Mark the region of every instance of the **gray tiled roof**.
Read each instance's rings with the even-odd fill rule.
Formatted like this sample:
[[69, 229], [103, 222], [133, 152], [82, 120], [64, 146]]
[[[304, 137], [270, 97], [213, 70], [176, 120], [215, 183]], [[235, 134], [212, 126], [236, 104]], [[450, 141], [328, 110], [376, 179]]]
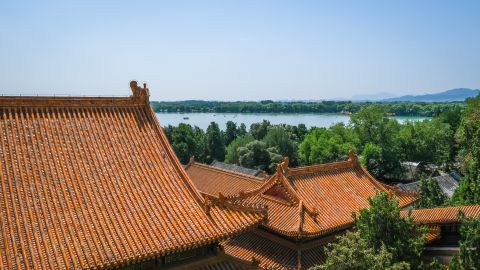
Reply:
[[[456, 181], [452, 176], [448, 175], [444, 175], [433, 177], [437, 182], [442, 190], [447, 196], [451, 197], [458, 186], [460, 182]], [[419, 192], [420, 188], [420, 181], [410, 183], [397, 185], [399, 186], [397, 187], [404, 191], [411, 192]]]
[[252, 169], [239, 166], [234, 164], [229, 164], [215, 160], [209, 165], [211, 166], [226, 170], [233, 171], [239, 173], [255, 176], [257, 176], [261, 174], [263, 172], [260, 170]]

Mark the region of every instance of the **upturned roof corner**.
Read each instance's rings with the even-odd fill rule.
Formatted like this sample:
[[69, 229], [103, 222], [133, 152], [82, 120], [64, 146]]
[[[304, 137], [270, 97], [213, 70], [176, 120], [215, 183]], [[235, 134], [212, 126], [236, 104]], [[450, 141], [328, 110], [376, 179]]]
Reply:
[[289, 164], [289, 157], [287, 156], [285, 156], [281, 162], [277, 164], [276, 171], [278, 174], [282, 174], [282, 175], [287, 173]]

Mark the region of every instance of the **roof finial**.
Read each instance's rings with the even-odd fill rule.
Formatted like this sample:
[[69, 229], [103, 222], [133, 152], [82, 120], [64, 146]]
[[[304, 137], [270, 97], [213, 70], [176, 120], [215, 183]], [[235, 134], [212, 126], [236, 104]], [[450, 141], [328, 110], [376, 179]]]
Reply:
[[282, 162], [278, 164], [277, 165], [276, 171], [279, 173], [283, 174], [288, 170], [289, 160], [288, 156], [286, 156], [284, 157]]
[[210, 212], [210, 210], [212, 206], [212, 202], [213, 203], [210, 197], [206, 197], [205, 199], [204, 206], [204, 210], [208, 215]]
[[348, 153], [348, 157], [349, 157], [348, 159], [349, 161], [354, 163], [358, 163], [358, 159], [357, 155], [356, 155], [354, 150], [350, 149]]
[[318, 209], [314, 207], [313, 206], [311, 213], [314, 220], [314, 221], [318, 221], [316, 220], [318, 215], [319, 215]]
[[387, 194], [389, 199], [393, 199], [395, 195], [395, 193], [392, 189], [388, 189], [388, 190]]
[[284, 169], [288, 168], [289, 164], [289, 157], [287, 156], [285, 156], [283, 160], [283, 167]]
[[251, 261], [252, 266], [258, 267], [260, 264], [260, 259], [259, 261], [256, 257], [252, 256]]
[[195, 157], [192, 155], [189, 160], [189, 162], [185, 165], [184, 169], [186, 169], [193, 165], [195, 162]]
[[283, 165], [282, 163], [278, 163], [276, 168], [276, 172], [280, 174], [283, 174], [284, 173], [283, 169]]
[[143, 84], [143, 88], [138, 86], [138, 85], [137, 81], [131, 81], [130, 83], [130, 87], [132, 91], [133, 95], [133, 97], [135, 100], [143, 102], [148, 104], [149, 100], [149, 90], [147, 87], [146, 83]]
[[218, 196], [218, 200], [221, 205], [223, 205], [226, 199], [224, 195], [220, 192], [219, 192]]

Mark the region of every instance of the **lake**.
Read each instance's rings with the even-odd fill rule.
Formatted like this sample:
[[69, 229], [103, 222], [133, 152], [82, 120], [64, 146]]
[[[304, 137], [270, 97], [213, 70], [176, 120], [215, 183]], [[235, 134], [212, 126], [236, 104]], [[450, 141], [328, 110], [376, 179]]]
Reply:
[[[350, 118], [348, 115], [337, 114], [333, 113], [324, 114], [304, 113], [165, 113], [156, 113], [157, 118], [162, 126], [172, 125], [176, 126], [180, 123], [186, 123], [195, 126], [195, 125], [205, 130], [211, 122], [217, 122], [222, 130], [225, 130], [226, 122], [231, 120], [239, 125], [243, 123], [249, 128], [252, 123], [260, 122], [264, 119], [269, 121], [273, 124], [280, 124], [297, 125], [301, 123], [305, 124], [308, 127], [316, 126], [317, 127], [328, 127], [335, 123], [343, 122], [344, 123], [348, 123]], [[395, 118], [400, 122], [404, 122], [408, 120], [415, 121], [420, 121], [429, 118], [427, 117], [414, 117], [396, 116]]]

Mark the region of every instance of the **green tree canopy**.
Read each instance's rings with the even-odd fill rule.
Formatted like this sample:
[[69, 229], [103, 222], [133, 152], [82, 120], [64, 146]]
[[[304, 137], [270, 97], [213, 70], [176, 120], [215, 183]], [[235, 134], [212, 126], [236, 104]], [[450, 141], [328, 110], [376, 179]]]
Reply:
[[245, 124], [243, 123], [242, 122], [237, 130], [237, 137], [245, 136], [247, 133], [247, 129]]
[[311, 268], [311, 270], [410, 270], [410, 265], [406, 262], [393, 262], [393, 255], [387, 250], [385, 246], [381, 246], [380, 250], [375, 250], [368, 246], [367, 242], [361, 237], [359, 231], [347, 232], [345, 235], [338, 238], [338, 242], [329, 244], [326, 250], [326, 261], [323, 265]]
[[461, 212], [459, 213], [460, 227], [460, 231], [461, 239], [459, 243], [460, 249], [458, 253], [454, 257], [449, 265], [449, 269], [456, 270], [469, 270], [480, 269], [480, 218], [467, 217]]
[[365, 146], [370, 143], [381, 148], [382, 150], [377, 160], [373, 160], [373, 156], [369, 157], [370, 162], [377, 164], [379, 169], [377, 177], [385, 179], [393, 179], [398, 178], [402, 171], [400, 164], [401, 158], [399, 151], [399, 147], [396, 135], [399, 131], [401, 125], [394, 119], [388, 118], [387, 113], [384, 107], [379, 105], [372, 105], [352, 115], [350, 122], [360, 140], [361, 145], [360, 152], [363, 152]]
[[478, 97], [467, 101], [467, 109], [466, 109], [458, 130], [456, 136], [459, 146], [459, 158], [463, 165], [465, 177], [461, 181], [459, 186], [456, 190], [452, 199], [453, 204], [480, 204], [480, 95]]
[[175, 153], [181, 163], [186, 164], [189, 160], [191, 156], [195, 156], [198, 161], [204, 162], [206, 154], [205, 153], [205, 134], [202, 129], [195, 126], [194, 128], [187, 124], [181, 123], [178, 127], [168, 126], [164, 129], [167, 138], [170, 142]]
[[422, 261], [420, 257], [423, 247], [425, 229], [417, 226], [413, 222], [411, 216], [401, 217], [398, 200], [389, 198], [388, 194], [382, 192], [369, 199], [370, 209], [361, 209], [359, 219], [356, 218], [356, 225], [352, 231], [338, 237], [337, 242], [329, 244], [325, 250], [327, 259], [323, 265], [312, 268], [316, 270], [336, 270], [391, 269], [406, 269], [439, 270], [443, 268], [436, 260], [429, 262]]
[[289, 133], [285, 127], [279, 126], [273, 126], [269, 128], [267, 133], [263, 140], [266, 144], [268, 148], [275, 147], [281, 156], [288, 156], [290, 160], [290, 164], [295, 167], [298, 163], [297, 151], [297, 147], [295, 143], [292, 138], [292, 134]]
[[233, 141], [227, 146], [226, 153], [225, 162], [229, 163], [234, 164], [240, 165], [239, 159], [238, 148], [243, 147], [244, 147], [249, 143], [255, 140], [253, 138], [250, 134], [244, 134], [246, 135], [237, 138]]
[[361, 163], [365, 166], [370, 173], [377, 178], [379, 178], [383, 175], [387, 173], [382, 167], [381, 165], [384, 163], [382, 159], [383, 157], [382, 152], [382, 148], [379, 146], [375, 144], [371, 143], [367, 143], [364, 147], [360, 158]]
[[442, 206], [448, 201], [448, 197], [441, 189], [437, 181], [430, 177], [422, 176], [420, 183], [420, 200], [415, 204], [416, 208], [432, 208]]
[[253, 168], [266, 171], [272, 173], [275, 169], [276, 164], [282, 161], [282, 156], [278, 152], [276, 148], [272, 147], [268, 148], [266, 144], [261, 141], [255, 140], [250, 142], [244, 147], [238, 147], [239, 163], [240, 165], [249, 168]]
[[226, 125], [225, 136], [225, 145], [227, 145], [228, 146], [231, 142], [237, 138], [238, 134], [237, 126], [235, 122], [231, 121], [227, 121]]
[[450, 141], [449, 146], [451, 147], [449, 152], [449, 163], [447, 163], [447, 170], [454, 166], [455, 159], [458, 153], [458, 146], [455, 140], [455, 134], [460, 124], [462, 115], [462, 109], [458, 108], [451, 111], [446, 111], [441, 113], [435, 117], [433, 119], [445, 124], [448, 124], [450, 128]]
[[408, 262], [414, 267], [420, 266], [420, 257], [425, 241], [424, 239], [425, 229], [417, 226], [413, 221], [411, 216], [401, 217], [400, 214], [401, 209], [396, 198], [389, 198], [388, 193], [382, 192], [369, 199], [370, 209], [361, 209], [359, 217], [356, 222], [356, 226], [361, 236], [366, 242], [368, 246], [373, 248], [375, 251], [379, 251], [384, 247], [388, 252], [392, 254], [392, 261], [399, 262], [403, 261]]
[[269, 121], [265, 120], [261, 121], [263, 122], [255, 123], [251, 124], [250, 129], [250, 133], [253, 137], [254, 139], [258, 140], [262, 140], [266, 135], [268, 131], [268, 129], [271, 125]]
[[437, 119], [432, 120], [416, 121], [409, 121], [401, 125], [400, 129], [396, 138], [399, 144], [399, 150], [403, 160], [410, 161], [416, 161], [431, 162], [439, 165], [444, 164], [450, 160], [450, 152], [453, 146], [453, 134], [449, 124], [444, 123]]
[[336, 124], [329, 129], [321, 128], [316, 128], [306, 135], [304, 140], [299, 146], [299, 154], [302, 164], [309, 165], [321, 163], [332, 162], [337, 160], [346, 159], [349, 150], [356, 150], [358, 145], [359, 141], [353, 130], [347, 128], [342, 124]]
[[207, 129], [206, 134], [206, 139], [207, 151], [208, 155], [206, 159], [208, 163], [212, 162], [213, 160], [224, 161], [225, 155], [225, 145], [223, 135], [219, 128], [218, 124], [215, 122], [211, 122]]

